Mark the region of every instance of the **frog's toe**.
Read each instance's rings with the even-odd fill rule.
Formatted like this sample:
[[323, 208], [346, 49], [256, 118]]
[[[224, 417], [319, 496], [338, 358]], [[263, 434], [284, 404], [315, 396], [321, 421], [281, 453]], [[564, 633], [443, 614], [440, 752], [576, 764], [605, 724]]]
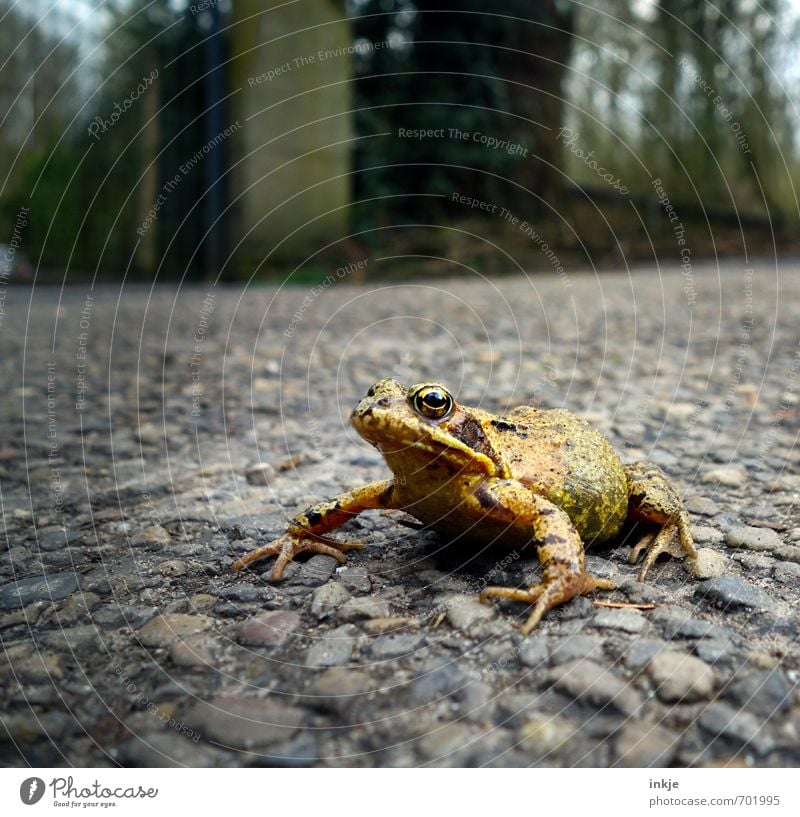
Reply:
[[637, 578], [638, 582], [643, 582], [656, 559], [664, 552], [676, 558], [680, 558], [685, 554], [679, 538], [677, 526], [667, 525], [646, 543], [646, 553]]
[[637, 563], [641, 555], [651, 546], [656, 535], [656, 532], [651, 532], [646, 534], [640, 539], [638, 543], [631, 547], [628, 558], [628, 563], [632, 565]]
[[298, 554], [307, 552], [331, 556], [341, 563], [346, 563], [346, 558], [340, 546], [344, 543], [336, 543], [337, 547], [331, 545], [317, 539], [304, 538], [300, 539], [286, 536], [280, 539], [288, 539], [280, 550], [270, 578], [274, 583], [280, 580], [287, 564]]

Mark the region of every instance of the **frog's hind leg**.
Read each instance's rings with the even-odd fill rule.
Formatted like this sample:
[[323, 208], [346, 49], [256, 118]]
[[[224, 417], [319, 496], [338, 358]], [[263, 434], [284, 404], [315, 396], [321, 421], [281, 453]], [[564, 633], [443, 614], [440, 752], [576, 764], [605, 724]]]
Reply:
[[678, 558], [685, 557], [693, 564], [698, 556], [691, 535], [689, 518], [675, 487], [661, 469], [651, 463], [637, 462], [625, 467], [628, 485], [628, 514], [631, 519], [662, 526], [656, 534], [646, 537], [631, 549], [628, 561], [634, 565], [643, 551], [645, 555], [638, 577], [643, 582], [650, 568], [661, 553], [667, 553]]
[[494, 519], [516, 525], [530, 523], [533, 538], [537, 543], [537, 553], [542, 566], [542, 582], [527, 589], [504, 587], [486, 587], [480, 595], [481, 602], [491, 598], [503, 598], [533, 605], [533, 609], [521, 630], [526, 636], [538, 624], [547, 611], [579, 595], [588, 593], [596, 589], [614, 589], [611, 582], [589, 576], [585, 571], [583, 545], [579, 535], [566, 513], [551, 502], [533, 493], [523, 485], [512, 480], [491, 479], [482, 483], [475, 492], [473, 501]]
[[382, 480], [358, 488], [312, 506], [295, 517], [290, 523], [286, 532], [273, 542], [250, 551], [232, 565], [233, 571], [238, 571], [253, 562], [269, 556], [278, 556], [271, 575], [272, 581], [279, 581], [287, 564], [298, 554], [308, 552], [332, 556], [340, 562], [346, 562], [345, 551], [352, 549], [362, 548], [363, 544], [356, 542], [342, 542], [323, 535], [340, 527], [351, 518], [368, 509], [390, 509], [396, 507], [393, 480]]

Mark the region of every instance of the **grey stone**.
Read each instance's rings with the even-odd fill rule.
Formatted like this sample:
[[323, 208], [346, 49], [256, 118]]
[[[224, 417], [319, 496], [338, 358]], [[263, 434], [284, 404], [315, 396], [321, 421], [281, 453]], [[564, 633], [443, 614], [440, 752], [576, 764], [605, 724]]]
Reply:
[[489, 605], [481, 604], [474, 596], [450, 596], [444, 600], [448, 622], [455, 630], [468, 630], [476, 624], [492, 618], [495, 614], [494, 608]]
[[697, 558], [693, 566], [693, 571], [696, 577], [700, 579], [706, 579], [715, 578], [723, 575], [730, 570], [730, 565], [728, 559], [721, 553], [711, 548], [697, 548]]
[[701, 475], [701, 481], [705, 483], [712, 483], [724, 485], [733, 488], [739, 488], [746, 484], [748, 480], [748, 474], [746, 469], [743, 465], [737, 464], [730, 464], [713, 468]]
[[697, 599], [706, 601], [719, 608], [731, 611], [746, 610], [773, 610], [776, 604], [768, 594], [737, 576], [724, 576], [707, 580], [698, 585], [694, 594]]
[[546, 760], [548, 756], [558, 752], [561, 748], [570, 744], [580, 733], [580, 726], [568, 718], [558, 715], [549, 716], [543, 713], [530, 716], [517, 731], [517, 739], [525, 752], [534, 755], [537, 761]]
[[158, 608], [126, 604], [119, 604], [111, 602], [92, 614], [92, 622], [105, 629], [116, 629], [127, 626], [137, 629], [153, 618], [158, 612]]
[[713, 738], [724, 738], [737, 750], [751, 751], [758, 756], [763, 756], [774, 750], [775, 742], [767, 733], [766, 724], [762, 719], [749, 712], [741, 711], [722, 701], [716, 701], [709, 704], [699, 717], [699, 726]]
[[198, 701], [190, 708], [185, 717], [186, 724], [203, 735], [206, 739], [226, 747], [248, 750], [273, 746], [292, 737], [302, 725], [304, 718], [303, 711], [287, 704], [284, 700], [273, 698], [262, 698], [228, 695], [219, 695], [207, 701]]
[[34, 576], [0, 586], [0, 607], [7, 609], [24, 606], [36, 601], [59, 600], [65, 598], [77, 590], [78, 586], [78, 575], [72, 571]]
[[685, 501], [685, 507], [691, 513], [703, 516], [714, 516], [719, 513], [721, 509], [719, 505], [711, 499], [703, 496], [693, 496]]
[[231, 601], [246, 603], [262, 603], [269, 600], [273, 597], [273, 591], [268, 587], [245, 582], [238, 582], [228, 587], [222, 588], [217, 591], [220, 598]]
[[741, 677], [735, 678], [725, 689], [724, 696], [729, 702], [741, 709], [745, 709], [763, 718], [771, 718], [788, 712], [791, 706], [792, 691], [783, 674], [778, 668], [770, 671], [754, 670]]
[[41, 637], [42, 642], [55, 649], [70, 652], [80, 652], [90, 649], [96, 649], [103, 643], [98, 628], [92, 624], [88, 624], [67, 628], [62, 628], [43, 633]]
[[735, 645], [730, 639], [716, 639], [706, 640], [704, 639], [697, 642], [693, 647], [693, 651], [704, 661], [710, 664], [720, 663], [732, 660], [735, 655]]
[[372, 592], [372, 583], [366, 568], [357, 565], [349, 566], [349, 565], [337, 569], [337, 578], [345, 587], [351, 593], [363, 594]]
[[339, 610], [337, 616], [338, 619], [345, 622], [353, 622], [367, 619], [380, 618], [387, 618], [391, 613], [391, 609], [389, 603], [384, 599], [377, 597], [355, 597], [343, 604]]
[[344, 586], [338, 582], [334, 581], [330, 581], [316, 589], [312, 595], [311, 604], [311, 614], [318, 617], [324, 617], [330, 615], [350, 599], [350, 594]]
[[245, 472], [246, 479], [249, 484], [259, 486], [265, 486], [271, 484], [275, 476], [276, 472], [273, 466], [268, 463], [257, 463], [248, 467]]
[[278, 647], [288, 640], [292, 633], [298, 629], [301, 623], [301, 618], [299, 614], [293, 611], [283, 610], [276, 610], [263, 613], [246, 620], [239, 625], [237, 633], [237, 639], [239, 643], [248, 646]]
[[715, 680], [713, 670], [703, 660], [687, 654], [670, 651], [663, 651], [653, 657], [647, 668], [648, 675], [656, 688], [656, 693], [660, 699], [666, 702], [683, 702], [688, 703], [709, 698], [713, 694]]
[[590, 623], [598, 628], [619, 630], [630, 633], [640, 633], [647, 627], [647, 620], [638, 610], [632, 609], [599, 608]]
[[628, 768], [648, 768], [669, 767], [675, 755], [680, 741], [680, 734], [672, 731], [660, 725], [638, 721], [628, 721], [617, 735], [615, 742], [616, 765]]
[[163, 768], [213, 768], [227, 765], [224, 751], [208, 744], [193, 740], [194, 734], [189, 735], [168, 727], [160, 731], [146, 731], [127, 740], [120, 745], [118, 759], [127, 767]]
[[517, 647], [519, 660], [523, 666], [535, 669], [539, 669], [543, 667], [547, 664], [550, 650], [546, 637], [542, 636], [529, 636], [522, 639]]
[[135, 533], [131, 539], [131, 544], [135, 546], [166, 546], [170, 544], [172, 540], [168, 531], [159, 525], [152, 525], [144, 528]]
[[318, 554], [313, 556], [300, 566], [301, 568], [297, 575], [293, 578], [293, 582], [307, 586], [317, 586], [322, 585], [330, 579], [339, 563], [334, 557], [325, 555]]
[[354, 625], [347, 624], [325, 633], [319, 634], [307, 653], [305, 662], [308, 667], [325, 667], [338, 666], [349, 662], [354, 649], [358, 632]]
[[579, 660], [562, 665], [551, 673], [555, 688], [578, 701], [597, 709], [620, 713], [629, 717], [639, 708], [642, 702], [639, 693], [630, 685], [612, 673], [610, 669], [593, 661]]
[[724, 534], [715, 528], [709, 526], [691, 525], [691, 533], [695, 544], [718, 544], [724, 542]]
[[397, 633], [379, 636], [372, 642], [370, 650], [373, 656], [379, 660], [395, 658], [411, 654], [418, 650], [425, 641], [424, 634]]
[[792, 562], [782, 562], [774, 565], [772, 573], [775, 579], [783, 583], [797, 585], [800, 581], [800, 565]]
[[651, 660], [655, 656], [667, 648], [666, 642], [648, 639], [637, 639], [631, 643], [623, 658], [626, 668], [636, 671], [643, 669]]
[[777, 533], [769, 528], [746, 526], [738, 526], [730, 529], [726, 535], [726, 544], [731, 547], [741, 547], [753, 550], [773, 550], [782, 546], [783, 542]]
[[175, 666], [185, 667], [214, 669], [218, 663], [218, 658], [222, 648], [220, 642], [209, 633], [192, 634], [172, 643], [170, 650], [170, 659]]
[[581, 659], [601, 658], [603, 651], [602, 641], [597, 637], [585, 635], [573, 635], [557, 641], [551, 648], [550, 655], [551, 663], [555, 666]]
[[54, 526], [38, 531], [36, 542], [37, 546], [42, 550], [47, 551], [56, 551], [65, 549], [71, 544], [81, 539], [81, 533], [59, 526]]
[[203, 632], [209, 629], [212, 622], [205, 616], [172, 613], [155, 617], [138, 630], [138, 637], [144, 647], [167, 647], [177, 640], [192, 635]]

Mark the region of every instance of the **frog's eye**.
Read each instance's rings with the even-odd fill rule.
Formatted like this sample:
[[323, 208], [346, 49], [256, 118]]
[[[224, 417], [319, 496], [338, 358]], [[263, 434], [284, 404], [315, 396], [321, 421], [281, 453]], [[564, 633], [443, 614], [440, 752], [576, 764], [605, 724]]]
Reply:
[[434, 419], [441, 419], [445, 417], [453, 410], [454, 402], [451, 394], [439, 385], [423, 385], [416, 389], [410, 396], [411, 403], [416, 412], [427, 418]]

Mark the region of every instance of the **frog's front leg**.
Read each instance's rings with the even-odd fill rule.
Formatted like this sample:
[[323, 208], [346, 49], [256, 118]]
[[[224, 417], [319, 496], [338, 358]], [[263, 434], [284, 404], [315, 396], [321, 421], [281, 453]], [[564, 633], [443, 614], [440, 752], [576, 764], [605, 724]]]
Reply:
[[536, 542], [538, 555], [542, 568], [542, 582], [526, 590], [506, 587], [487, 587], [480, 595], [481, 602], [493, 596], [533, 604], [534, 608], [521, 630], [526, 635], [536, 626], [547, 611], [579, 595], [588, 593], [595, 589], [613, 589], [613, 583], [592, 577], [585, 573], [583, 544], [577, 531], [566, 513], [559, 507], [514, 480], [488, 479], [478, 486], [471, 501], [489, 517], [509, 524], [530, 526], [532, 539]]
[[311, 552], [332, 556], [341, 562], [345, 562], [344, 550], [364, 547], [360, 542], [339, 542], [323, 535], [342, 526], [350, 519], [367, 509], [397, 509], [394, 480], [382, 480], [362, 486], [310, 507], [292, 519], [285, 533], [273, 542], [250, 551], [232, 565], [233, 571], [238, 571], [254, 561], [270, 556], [278, 556], [271, 575], [272, 581], [278, 581], [289, 561], [301, 552]]
[[661, 526], [661, 530], [653, 537], [646, 537], [631, 549], [628, 561], [634, 565], [642, 552], [646, 554], [638, 576], [638, 581], [643, 581], [650, 568], [660, 554], [665, 552], [677, 557], [685, 556], [693, 564], [698, 556], [691, 535], [689, 518], [676, 489], [662, 470], [652, 463], [637, 462], [625, 466], [628, 485], [628, 514], [631, 519]]

